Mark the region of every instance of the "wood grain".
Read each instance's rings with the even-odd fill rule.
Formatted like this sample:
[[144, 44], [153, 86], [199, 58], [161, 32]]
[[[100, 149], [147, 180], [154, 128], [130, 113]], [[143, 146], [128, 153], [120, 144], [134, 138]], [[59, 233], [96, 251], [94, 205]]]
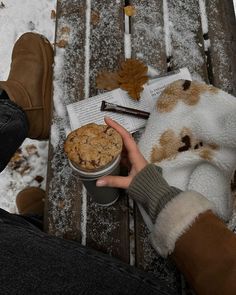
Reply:
[[66, 136], [66, 131], [69, 126], [69, 122], [66, 110], [66, 105], [84, 97], [84, 61], [85, 25], [85, 13], [86, 5], [85, 1], [80, 1], [79, 6], [77, 1], [73, 1], [59, 0], [57, 6], [57, 15], [56, 38], [55, 43], [59, 43], [61, 39], [68, 41], [68, 45], [63, 48], [56, 47], [54, 89], [54, 108], [52, 122], [50, 144], [48, 166], [47, 193], [45, 211], [45, 230], [54, 235], [67, 238], [80, 240], [80, 208], [82, 184], [73, 173], [64, 154], [63, 147]]

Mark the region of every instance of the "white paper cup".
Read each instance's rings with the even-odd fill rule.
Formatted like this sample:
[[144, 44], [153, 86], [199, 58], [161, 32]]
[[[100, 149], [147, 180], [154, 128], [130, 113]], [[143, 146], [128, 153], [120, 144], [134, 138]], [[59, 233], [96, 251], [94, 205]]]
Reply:
[[101, 177], [103, 176], [110, 175], [119, 175], [120, 171], [120, 155], [110, 163], [101, 169], [90, 172], [84, 170], [79, 167], [74, 163], [69, 160], [69, 163], [71, 167], [76, 173], [78, 175], [78, 179], [80, 179], [83, 183], [89, 195], [91, 195], [94, 201], [98, 204], [103, 206], [107, 206], [111, 205], [115, 203], [119, 196], [119, 191], [117, 188], [107, 187], [97, 187], [96, 184], [96, 180]]

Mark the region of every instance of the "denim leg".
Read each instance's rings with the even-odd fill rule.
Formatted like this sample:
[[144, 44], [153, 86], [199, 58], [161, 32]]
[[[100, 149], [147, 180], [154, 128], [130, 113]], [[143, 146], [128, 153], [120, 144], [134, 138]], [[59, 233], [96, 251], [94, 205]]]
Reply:
[[151, 274], [143, 272], [135, 268], [125, 264], [109, 256], [82, 246], [78, 243], [51, 236], [41, 231], [28, 222], [24, 219], [0, 209], [0, 294], [17, 294], [50, 295], [54, 294], [73, 295], [155, 295], [176, 295], [177, 291], [173, 290], [164, 282], [157, 277]]
[[5, 168], [11, 158], [22, 143], [26, 137], [28, 133], [28, 124], [26, 116], [23, 110], [13, 102], [8, 99], [0, 99], [0, 172]]

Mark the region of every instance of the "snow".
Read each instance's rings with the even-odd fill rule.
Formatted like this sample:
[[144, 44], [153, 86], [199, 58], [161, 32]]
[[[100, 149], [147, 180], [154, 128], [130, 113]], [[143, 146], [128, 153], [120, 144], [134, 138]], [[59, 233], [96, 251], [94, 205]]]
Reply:
[[85, 49], [85, 84], [84, 88], [85, 98], [88, 98], [89, 96], [89, 73], [90, 55], [90, 31], [91, 13], [91, 0], [87, 0], [86, 3], [86, 30]]
[[170, 34], [169, 21], [169, 13], [168, 9], [167, 0], [163, 0], [163, 12], [164, 24], [165, 38], [166, 56], [169, 57], [172, 55], [171, 40]]
[[132, 50], [131, 45], [131, 34], [124, 33], [124, 47], [125, 57], [126, 59], [131, 58], [131, 54]]
[[[38, 32], [46, 36], [52, 43], [54, 42], [55, 28], [55, 20], [51, 19], [51, 11], [56, 9], [56, 0], [3, 0], [0, 9], [0, 79], [3, 80], [7, 79], [10, 67], [12, 49], [16, 40], [24, 33], [29, 31]], [[28, 186], [37, 186], [45, 189], [46, 181], [48, 145], [47, 141], [38, 141], [26, 139], [17, 155], [17, 159], [23, 163], [21, 169], [17, 168], [16, 162], [12, 162], [0, 175], [0, 207], [10, 212], [14, 213], [16, 212], [15, 197], [20, 190]]]
[[86, 245], [86, 241], [87, 235], [86, 236], [87, 230], [86, 231], [87, 223], [87, 193], [85, 188], [83, 185], [82, 194], [82, 205], [81, 226], [81, 244], [85, 246]]
[[206, 5], [205, 0], [199, 0], [200, 13], [201, 17], [202, 28], [203, 34], [209, 33], [208, 32], [208, 24], [206, 10]]

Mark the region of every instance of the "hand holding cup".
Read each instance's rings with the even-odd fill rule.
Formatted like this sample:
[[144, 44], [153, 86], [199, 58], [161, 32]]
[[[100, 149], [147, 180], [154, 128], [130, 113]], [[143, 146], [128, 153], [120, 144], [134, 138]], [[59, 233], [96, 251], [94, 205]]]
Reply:
[[128, 188], [131, 182], [135, 175], [141, 171], [148, 163], [143, 156], [139, 150], [137, 145], [131, 134], [124, 128], [119, 124], [110, 118], [106, 116], [104, 119], [106, 124], [111, 127], [115, 129], [122, 137], [123, 143], [124, 148], [122, 154], [122, 160], [123, 164], [124, 164], [130, 168], [130, 172], [128, 176], [124, 177], [125, 176], [110, 176], [112, 175], [102, 177], [97, 180], [96, 185], [100, 187], [104, 186], [121, 188], [126, 189]]

